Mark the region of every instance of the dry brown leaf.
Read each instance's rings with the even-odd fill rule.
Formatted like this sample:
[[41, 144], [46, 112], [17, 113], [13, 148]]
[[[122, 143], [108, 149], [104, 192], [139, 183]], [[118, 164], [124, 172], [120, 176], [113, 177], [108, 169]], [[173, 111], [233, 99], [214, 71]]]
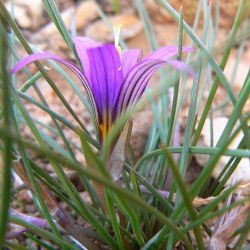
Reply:
[[[249, 211], [250, 205], [246, 205], [244, 206], [235, 208], [228, 213], [229, 214], [223, 215], [223, 219], [222, 221], [216, 229], [213, 236], [211, 238], [209, 245], [209, 250], [222, 250], [226, 249], [229, 243], [231, 235], [244, 223], [248, 215]], [[220, 217], [219, 220], [221, 219]]]
[[124, 128], [111, 154], [108, 165], [109, 172], [113, 179], [115, 181], [119, 180], [123, 166], [124, 166], [125, 157], [127, 149], [128, 143], [130, 140], [132, 128], [132, 122], [127, 122], [127, 123]]

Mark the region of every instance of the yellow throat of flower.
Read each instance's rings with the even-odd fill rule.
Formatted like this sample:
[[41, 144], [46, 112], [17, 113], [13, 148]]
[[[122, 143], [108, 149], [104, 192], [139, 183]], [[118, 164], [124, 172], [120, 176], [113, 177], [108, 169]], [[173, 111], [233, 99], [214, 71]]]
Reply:
[[106, 137], [107, 137], [108, 133], [112, 126], [112, 116], [110, 112], [106, 111], [104, 111], [103, 114], [103, 122], [99, 125], [99, 129], [101, 137], [102, 142]]

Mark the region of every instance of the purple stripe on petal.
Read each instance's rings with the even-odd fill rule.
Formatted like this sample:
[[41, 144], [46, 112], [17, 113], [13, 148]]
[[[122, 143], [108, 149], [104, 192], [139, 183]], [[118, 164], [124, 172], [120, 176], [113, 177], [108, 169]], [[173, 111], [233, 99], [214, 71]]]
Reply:
[[87, 49], [94, 48], [100, 46], [100, 43], [98, 43], [91, 39], [86, 37], [74, 37], [73, 40], [77, 53], [82, 65], [84, 72], [84, 73], [88, 80], [90, 80], [90, 69], [89, 60], [87, 52]]
[[[166, 46], [160, 48], [152, 53], [146, 57], [139, 63], [130, 69], [130, 72], [126, 76], [121, 91], [119, 95], [119, 100], [117, 100], [117, 112], [120, 112], [130, 104], [134, 103], [143, 93], [146, 86], [150, 78], [153, 74], [162, 64], [167, 63], [169, 58], [178, 54], [178, 46]], [[185, 67], [183, 63], [179, 62], [170, 61], [169, 64], [174, 67], [180, 70], [184, 70], [185, 71], [193, 77], [193, 73], [188, 66]], [[194, 49], [184, 46], [182, 52], [190, 52]]]
[[165, 63], [164, 61], [156, 60], [143, 60], [143, 61], [135, 66], [130, 72], [125, 79], [123, 85], [122, 90], [121, 88], [120, 98], [117, 104], [118, 108], [118, 112], [120, 112], [131, 104], [134, 103], [135, 97], [138, 96], [138, 91], [142, 94], [148, 82], [151, 77], [159, 67]]
[[137, 102], [140, 98], [144, 92], [147, 85], [149, 81], [152, 76], [164, 63], [160, 63], [153, 66], [148, 70], [147, 74], [144, 75], [140, 80], [141, 83], [139, 84], [138, 85], [137, 89], [133, 93], [128, 103], [126, 104], [127, 106], [136, 104]]
[[136, 65], [141, 58], [142, 56], [142, 50], [138, 49], [132, 49], [128, 50], [124, 50], [123, 49], [121, 58], [122, 62], [122, 69], [124, 77], [125, 78], [126, 76], [132, 68], [132, 67]]
[[[132, 105], [136, 103], [139, 99], [143, 93], [148, 83], [148, 82], [157, 69], [162, 66], [166, 62], [163, 62], [151, 67], [147, 73], [146, 76], [143, 77], [139, 80], [143, 83], [137, 84], [140, 85], [139, 89], [133, 93], [130, 99], [129, 105]], [[186, 64], [180, 61], [174, 60], [168, 60], [167, 63], [168, 64], [176, 69], [185, 73], [186, 73], [193, 78], [195, 77], [195, 72]]]
[[105, 111], [105, 113], [112, 112], [114, 107], [115, 101], [117, 97], [123, 82], [123, 73], [121, 67], [121, 62], [120, 57], [116, 48], [114, 45], [104, 45], [99, 47], [87, 50], [88, 55], [89, 59], [90, 71], [90, 83], [93, 95], [95, 99], [98, 111], [99, 111], [99, 118], [102, 119]]
[[121, 112], [130, 105], [133, 105], [140, 98], [144, 91], [150, 79], [155, 72], [164, 64], [168, 64], [175, 68], [188, 74], [192, 77], [196, 76], [194, 72], [190, 67], [184, 63], [180, 61], [172, 60], [162, 61], [164, 60], [144, 60], [132, 68], [130, 72], [125, 79], [119, 96], [120, 97], [117, 103], [118, 108], [118, 112]]
[[[174, 46], [176, 45], [172, 46], [166, 46], [162, 47], [151, 53], [151, 54], [144, 58], [145, 61], [145, 59], [147, 60], [151, 59], [166, 60], [173, 56], [176, 56], [178, 53], [178, 46]], [[184, 46], [183, 45], [182, 52], [192, 52], [193, 50], [194, 49]]]

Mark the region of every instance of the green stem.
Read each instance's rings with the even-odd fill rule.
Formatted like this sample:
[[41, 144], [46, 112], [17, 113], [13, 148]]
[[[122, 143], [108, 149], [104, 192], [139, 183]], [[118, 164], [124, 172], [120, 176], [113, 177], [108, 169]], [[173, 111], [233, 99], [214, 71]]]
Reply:
[[[3, 138], [3, 154], [0, 154], [0, 166], [0, 187], [1, 185], [0, 204], [0, 249], [4, 249], [4, 236], [6, 232], [7, 228], [8, 218], [8, 212], [11, 200], [11, 175], [12, 155], [11, 151], [12, 145], [12, 138]], [[0, 35], [1, 33], [0, 42], [0, 63], [1, 83], [0, 87], [2, 88], [2, 93], [1, 93], [3, 101], [4, 118], [2, 126], [5, 127], [10, 127], [11, 109], [12, 104], [10, 100], [9, 82], [8, 73], [6, 68], [7, 64], [7, 36], [4, 27], [0, 21]]]

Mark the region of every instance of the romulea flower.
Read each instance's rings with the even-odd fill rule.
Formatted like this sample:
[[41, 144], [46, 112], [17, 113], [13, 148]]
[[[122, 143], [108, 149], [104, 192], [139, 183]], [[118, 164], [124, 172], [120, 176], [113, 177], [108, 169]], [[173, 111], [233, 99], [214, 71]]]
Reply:
[[[138, 49], [121, 50], [117, 40], [120, 32], [115, 31], [115, 44], [101, 44], [85, 37], [74, 37], [73, 40], [77, 54], [81, 63], [81, 68], [71, 62], [51, 53], [45, 52], [32, 54], [23, 59], [21, 59], [13, 69], [11, 73], [15, 73], [30, 63], [39, 60], [49, 59], [57, 61], [63, 64], [72, 70], [78, 77], [81, 81], [86, 91], [95, 114], [96, 123], [101, 141], [102, 142], [106, 136], [109, 130], [121, 113], [131, 106], [136, 104], [139, 99], [142, 95], [151, 77], [161, 65], [168, 64], [178, 70], [183, 71], [193, 77], [194, 73], [191, 68], [181, 61], [174, 60], [170, 60], [170, 58], [177, 55], [178, 51], [178, 46], [164, 46], [153, 52], [149, 55], [142, 59], [142, 51]], [[192, 49], [184, 46], [182, 52], [191, 52]]]

